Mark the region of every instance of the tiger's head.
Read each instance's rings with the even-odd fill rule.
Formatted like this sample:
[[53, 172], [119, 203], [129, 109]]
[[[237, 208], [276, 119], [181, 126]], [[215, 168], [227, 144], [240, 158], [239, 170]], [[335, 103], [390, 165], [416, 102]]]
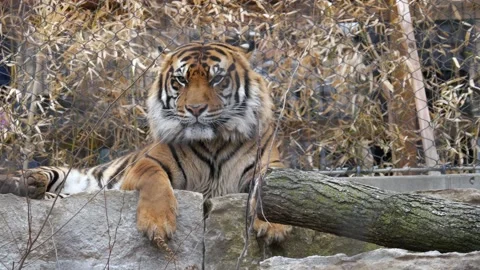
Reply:
[[261, 76], [252, 70], [246, 56], [244, 49], [222, 43], [215, 42], [211, 43], [191, 43], [176, 49], [164, 58], [157, 78], [150, 91], [148, 102], [148, 117], [151, 130], [155, 139], [165, 143], [176, 142], [208, 141], [218, 139], [240, 141], [253, 138], [260, 130], [271, 122], [272, 114], [272, 101], [264, 80]]

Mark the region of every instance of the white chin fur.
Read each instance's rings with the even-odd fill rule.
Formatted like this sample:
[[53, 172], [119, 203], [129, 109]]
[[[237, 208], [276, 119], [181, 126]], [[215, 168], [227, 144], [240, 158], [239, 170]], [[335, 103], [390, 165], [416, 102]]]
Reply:
[[191, 127], [187, 127], [185, 128], [183, 133], [186, 140], [211, 140], [215, 138], [215, 134], [212, 128], [204, 126], [195, 126]]

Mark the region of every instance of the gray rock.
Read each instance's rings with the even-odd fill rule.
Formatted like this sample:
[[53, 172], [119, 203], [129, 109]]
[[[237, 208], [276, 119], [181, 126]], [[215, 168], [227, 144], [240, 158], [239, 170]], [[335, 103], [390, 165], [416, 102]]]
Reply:
[[[244, 248], [247, 237], [245, 226], [245, 210], [247, 199], [247, 194], [232, 194], [226, 196], [209, 199], [206, 204], [207, 217], [205, 221], [205, 227], [204, 240], [205, 250], [204, 269], [235, 269], [238, 260]], [[255, 269], [260, 261], [265, 258], [262, 253], [260, 243], [253, 235], [248, 235], [248, 249], [243, 259], [239, 262], [242, 269]]]
[[[201, 269], [203, 260], [203, 198], [201, 194], [184, 191], [175, 191], [179, 205], [179, 215], [177, 219], [177, 232], [168, 245], [176, 254], [177, 262], [168, 261], [167, 253], [149, 242], [136, 228], [136, 208], [138, 197], [137, 192], [107, 191], [95, 195], [91, 193], [84, 193], [57, 200], [49, 218], [44, 222], [45, 218], [50, 210], [53, 200], [30, 200], [31, 226], [29, 225], [27, 200], [10, 194], [0, 195], [0, 264], [9, 269], [18, 267], [22, 257], [26, 252], [29, 235], [36, 240], [23, 266], [27, 269], [103, 269], [107, 266], [111, 269], [168, 269], [181, 268]], [[42, 223], [46, 223], [39, 235]]]
[[332, 256], [313, 256], [300, 259], [296, 259], [281, 257], [272, 257], [260, 263], [260, 269], [267, 270], [273, 269], [278, 270], [301, 270], [305, 269], [324, 270], [343, 270], [347, 269], [364, 270], [376, 269], [403, 270], [449, 270], [456, 269], [460, 270], [469, 269], [480, 269], [480, 252], [478, 251], [465, 254], [459, 253], [449, 253], [441, 254], [435, 251], [422, 253], [415, 253], [400, 249], [379, 249], [373, 251], [367, 252], [350, 257], [344, 254], [339, 254]]
[[[205, 233], [204, 237], [205, 245], [205, 269], [234, 269], [245, 245], [246, 236], [245, 229], [245, 208], [247, 204], [247, 194], [232, 194], [222, 197], [213, 198], [207, 201], [207, 217], [205, 221]], [[258, 267], [259, 261], [274, 256], [278, 256], [295, 257], [299, 258], [312, 255], [332, 255], [341, 252], [351, 255], [379, 248], [379, 246], [368, 243], [302, 228], [294, 227], [290, 237], [283, 243], [266, 246], [262, 240], [256, 239], [255, 235], [249, 235], [248, 242], [248, 248], [245, 255], [240, 262], [241, 269], [252, 269]]]
[[[168, 244], [171, 249], [176, 252], [176, 262], [169, 262], [165, 251], [156, 247], [137, 231], [135, 221], [138, 196], [136, 192], [109, 191], [96, 195], [87, 193], [74, 195], [57, 201], [23, 266], [27, 269], [103, 269], [107, 267], [113, 269], [234, 269], [246, 242], [245, 225], [245, 209], [247, 202], [247, 194], [234, 194], [207, 200], [207, 218], [204, 224], [203, 199], [201, 194], [185, 191], [175, 191], [179, 204], [179, 214], [177, 222], [177, 231], [174, 237]], [[240, 262], [241, 269], [457, 269], [480, 269], [480, 251], [466, 254], [454, 253], [441, 254], [437, 252], [415, 253], [397, 249], [382, 249], [358, 254], [378, 247], [367, 243], [301, 228], [294, 228], [289, 238], [283, 243], [270, 246], [265, 246], [262, 240], [257, 240], [254, 235], [249, 235], [247, 252]], [[31, 200], [29, 209], [26, 199], [7, 194], [0, 196], [0, 266], [9, 269], [18, 269], [21, 260], [26, 251], [29, 237], [35, 239], [52, 205], [52, 200], [43, 201]], [[471, 190], [466, 200], [475, 201], [478, 195]], [[311, 255], [325, 255], [325, 257], [313, 256], [302, 259], [294, 259]], [[31, 214], [29, 230], [28, 210]]]

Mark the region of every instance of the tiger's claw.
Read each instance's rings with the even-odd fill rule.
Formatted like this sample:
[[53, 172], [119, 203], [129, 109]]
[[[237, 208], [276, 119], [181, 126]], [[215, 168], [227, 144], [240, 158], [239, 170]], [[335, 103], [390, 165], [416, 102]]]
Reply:
[[269, 245], [275, 242], [278, 243], [284, 241], [290, 232], [291, 232], [292, 228], [291, 226], [263, 221], [257, 218], [255, 218], [253, 227], [257, 234], [257, 238], [263, 238], [266, 244]]
[[176, 229], [176, 201], [177, 200], [173, 199], [173, 203], [160, 203], [152, 204], [145, 202], [140, 201], [138, 206], [137, 213], [137, 226], [138, 230], [146, 235], [149, 240], [153, 241], [160, 238], [166, 240], [172, 238], [174, 233]]

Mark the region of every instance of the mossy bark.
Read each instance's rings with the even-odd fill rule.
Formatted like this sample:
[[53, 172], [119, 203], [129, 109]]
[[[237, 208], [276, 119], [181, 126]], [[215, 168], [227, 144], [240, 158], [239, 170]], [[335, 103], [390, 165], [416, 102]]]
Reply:
[[467, 252], [480, 249], [480, 207], [414, 194], [402, 194], [384, 190], [361, 184], [336, 179], [313, 172], [308, 172], [288, 169], [274, 171], [264, 179], [261, 189], [261, 204], [259, 204], [259, 217], [274, 222], [299, 226], [365, 241], [388, 247], [402, 248], [415, 251], [437, 250], [443, 252]]

